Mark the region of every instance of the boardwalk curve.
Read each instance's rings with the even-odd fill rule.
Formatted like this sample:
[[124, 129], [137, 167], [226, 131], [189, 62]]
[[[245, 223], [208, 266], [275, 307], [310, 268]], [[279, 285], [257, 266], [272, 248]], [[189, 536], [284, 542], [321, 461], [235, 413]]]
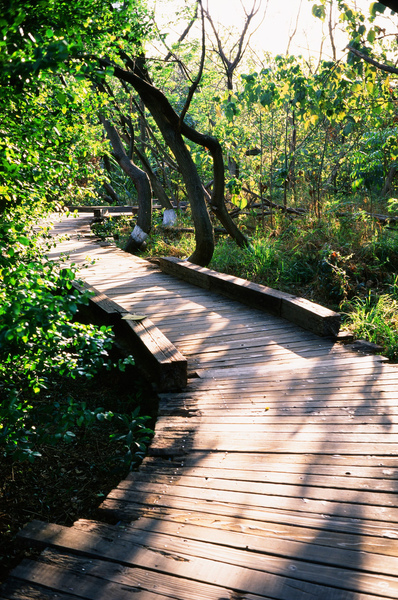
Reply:
[[188, 362], [188, 384], [182, 389], [161, 392], [158, 422], [150, 452], [138, 472], [132, 473], [109, 494], [99, 508], [99, 521], [78, 520], [71, 528], [35, 521], [27, 525], [19, 536], [44, 548], [37, 560], [23, 560], [0, 590], [0, 600], [59, 599], [162, 600], [168, 598], [202, 600], [369, 600], [398, 598], [398, 479], [397, 456], [398, 426], [398, 370], [380, 357], [361, 355], [332, 340], [322, 338], [279, 317], [246, 306], [162, 272], [159, 267], [99, 242], [89, 235], [89, 216], [83, 214], [74, 219], [63, 219], [55, 224], [54, 231], [69, 234], [56, 251], [69, 252], [76, 263], [90, 258], [90, 265], [81, 272], [86, 282], [126, 311], [145, 314]]

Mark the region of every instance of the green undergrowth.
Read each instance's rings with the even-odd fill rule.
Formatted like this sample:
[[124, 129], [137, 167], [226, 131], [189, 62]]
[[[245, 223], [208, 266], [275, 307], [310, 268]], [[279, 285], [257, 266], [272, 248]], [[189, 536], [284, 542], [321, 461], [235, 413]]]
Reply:
[[[165, 228], [162, 223], [162, 211], [156, 210], [153, 212], [152, 227], [150, 234], [145, 244], [143, 251], [146, 257], [159, 256], [170, 256], [185, 257], [191, 255], [195, 248], [193, 228], [189, 210], [176, 210], [177, 220], [176, 226], [172, 228]], [[129, 236], [135, 224], [135, 219], [130, 216], [113, 215], [109, 215], [99, 222], [93, 223], [91, 227], [92, 231], [102, 240], [115, 243], [123, 249], [126, 244]]]
[[23, 210], [17, 210], [2, 215], [0, 222], [0, 236], [2, 243], [0, 264], [0, 454], [15, 461], [33, 461], [41, 455], [40, 447], [72, 442], [79, 431], [111, 423], [110, 436], [122, 443], [123, 451], [122, 461], [132, 467], [143, 458], [152, 432], [146, 425], [149, 417], [142, 415], [140, 405], [136, 399], [130, 397], [130, 405], [123, 413], [117, 406], [105, 408], [88, 400], [75, 401], [69, 394], [63, 398], [56, 391], [63, 381], [96, 380], [106, 375], [121, 374], [134, 363], [132, 357], [120, 358], [114, 355], [112, 328], [79, 322], [79, 307], [88, 303], [89, 294], [80, 292], [72, 286], [79, 274], [61, 262], [49, 260], [47, 255], [54, 245], [45, 228], [40, 230]]

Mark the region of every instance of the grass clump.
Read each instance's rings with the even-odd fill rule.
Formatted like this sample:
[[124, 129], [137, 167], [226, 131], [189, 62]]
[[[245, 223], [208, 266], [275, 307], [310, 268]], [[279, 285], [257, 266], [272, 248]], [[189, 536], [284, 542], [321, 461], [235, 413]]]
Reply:
[[344, 312], [344, 321], [345, 327], [353, 333], [358, 338], [362, 338], [374, 343], [383, 347], [385, 355], [393, 362], [398, 362], [398, 277], [396, 276], [391, 287], [391, 292], [378, 295], [369, 291], [365, 298], [357, 297], [351, 301], [342, 304], [342, 308]]

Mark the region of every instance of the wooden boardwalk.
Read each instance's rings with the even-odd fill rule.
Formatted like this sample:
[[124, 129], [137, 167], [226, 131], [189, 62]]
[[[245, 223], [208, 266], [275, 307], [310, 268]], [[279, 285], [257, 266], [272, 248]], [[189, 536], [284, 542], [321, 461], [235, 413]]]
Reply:
[[147, 315], [188, 360], [188, 384], [183, 390], [162, 392], [156, 430], [150, 453], [141, 466], [109, 494], [99, 509], [99, 521], [79, 520], [71, 528], [33, 521], [21, 533], [21, 538], [44, 547], [38, 559], [23, 561], [0, 590], [0, 600], [80, 600], [167, 600], [371, 600], [398, 599], [398, 368], [385, 363], [381, 357], [361, 355], [340, 344], [320, 337], [285, 320], [202, 289], [161, 272], [157, 266], [95, 241], [88, 234], [87, 215], [57, 223], [54, 231], [72, 234], [58, 248], [71, 253], [75, 262], [97, 259], [81, 272], [86, 281], [130, 312]]

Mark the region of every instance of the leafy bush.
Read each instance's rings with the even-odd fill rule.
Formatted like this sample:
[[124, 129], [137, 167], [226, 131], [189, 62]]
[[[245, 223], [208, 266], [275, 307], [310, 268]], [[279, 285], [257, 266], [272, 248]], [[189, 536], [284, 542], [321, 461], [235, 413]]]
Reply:
[[67, 440], [74, 436], [72, 430], [74, 426], [89, 425], [93, 419], [100, 420], [109, 419], [115, 416], [110, 412], [105, 413], [72, 403], [50, 407], [41, 400], [53, 380], [60, 377], [75, 378], [91, 378], [102, 370], [113, 366], [109, 353], [113, 342], [112, 328], [83, 324], [74, 320], [79, 305], [88, 303], [89, 294], [79, 292], [71, 286], [76, 277], [76, 272], [59, 262], [48, 260], [44, 253], [50, 244], [43, 248], [42, 240], [25, 219], [22, 212], [16, 211], [13, 216], [9, 213], [3, 215], [0, 224], [0, 236], [2, 240], [0, 259], [0, 447], [5, 455], [11, 455], [17, 459], [32, 459], [39, 454], [35, 449], [40, 442], [53, 443], [60, 439]]

